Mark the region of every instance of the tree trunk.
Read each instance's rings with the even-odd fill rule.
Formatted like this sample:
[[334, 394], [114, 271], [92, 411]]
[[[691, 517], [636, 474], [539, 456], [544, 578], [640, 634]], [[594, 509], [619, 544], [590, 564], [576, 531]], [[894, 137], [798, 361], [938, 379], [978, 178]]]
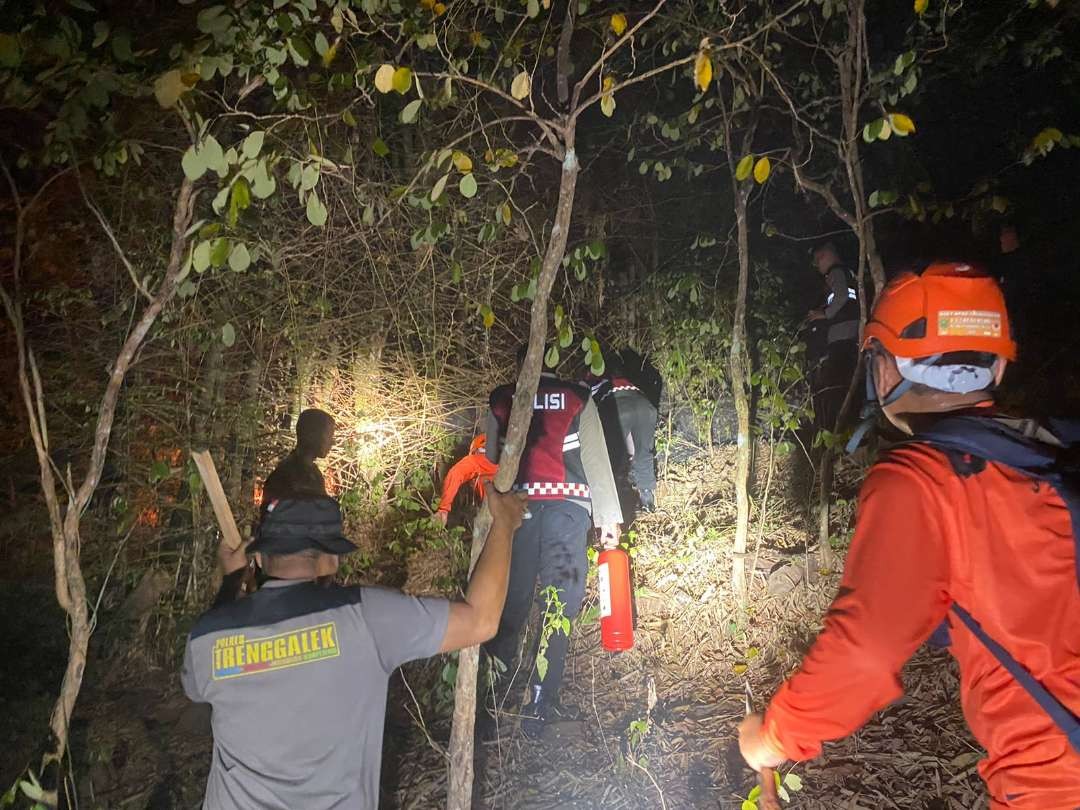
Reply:
[[254, 336], [252, 354], [246, 375], [243, 404], [240, 413], [240, 423], [233, 428], [235, 438], [228, 481], [230, 503], [252, 505], [253, 491], [251, 476], [256, 452], [255, 445], [256, 427], [261, 413], [261, 388], [264, 360], [265, 342], [263, 332], [260, 327]]
[[749, 483], [751, 464], [750, 411], [746, 316], [748, 292], [749, 254], [747, 215], [747, 192], [735, 187], [735, 207], [739, 269], [729, 362], [737, 424], [737, 449], [735, 483], [737, 514], [736, 531], [733, 550], [732, 583], [741, 601], [745, 601], [747, 592], [746, 571], [745, 563], [746, 559], [750, 518]]
[[[27, 209], [16, 203], [18, 214], [14, 268], [14, 296], [2, 291], [3, 304], [16, 336], [18, 360], [18, 384], [38, 459], [41, 484], [48, 510], [53, 541], [56, 595], [60, 605], [68, 615], [69, 651], [61, 688], [50, 718], [51, 737], [41, 764], [42, 774], [51, 766], [61, 764], [68, 747], [70, 720], [83, 680], [91, 631], [85, 583], [80, 563], [81, 518], [96, 490], [104, 464], [113, 426], [118, 399], [128, 370], [163, 307], [172, 299], [179, 285], [184, 260], [185, 234], [191, 219], [193, 186], [186, 178], [179, 187], [174, 210], [172, 243], [167, 267], [160, 286], [128, 335], [115, 360], [99, 407], [90, 459], [84, 477], [76, 489], [69, 467], [64, 484], [69, 496], [66, 507], [61, 511], [49, 450], [45, 394], [32, 349], [26, 338], [18, 284]], [[48, 789], [41, 800], [48, 806], [57, 806], [58, 790]], [[17, 193], [8, 176], [13, 193]]]
[[[558, 198], [553, 225], [538, 280], [538, 289], [531, 307], [528, 351], [517, 381], [505, 442], [494, 483], [498, 490], [507, 491], [516, 480], [518, 468], [532, 416], [532, 406], [542, 367], [547, 325], [548, 299], [564, 255], [571, 221], [579, 166], [574, 147], [574, 134], [571, 128], [567, 133]], [[459, 652], [452, 731], [449, 748], [449, 780], [447, 810], [467, 810], [471, 807], [474, 775], [474, 738], [479, 647], [470, 647]], [[474, 523], [470, 575], [483, 548], [492, 522], [487, 507], [483, 503]]]

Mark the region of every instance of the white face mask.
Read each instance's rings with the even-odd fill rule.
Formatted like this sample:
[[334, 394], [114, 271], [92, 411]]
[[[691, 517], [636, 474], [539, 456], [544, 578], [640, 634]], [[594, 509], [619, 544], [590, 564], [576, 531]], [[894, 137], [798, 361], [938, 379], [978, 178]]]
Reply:
[[964, 394], [989, 388], [994, 380], [994, 369], [965, 364], [939, 365], [920, 363], [911, 358], [896, 357], [895, 361], [899, 372], [904, 379], [925, 385], [936, 390], [951, 393]]

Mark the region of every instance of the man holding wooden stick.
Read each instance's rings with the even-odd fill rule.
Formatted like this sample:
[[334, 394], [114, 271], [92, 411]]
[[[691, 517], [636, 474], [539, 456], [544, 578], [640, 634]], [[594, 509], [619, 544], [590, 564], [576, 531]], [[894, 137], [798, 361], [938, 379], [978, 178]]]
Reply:
[[339, 507], [330, 497], [268, 503], [255, 540], [246, 548], [233, 549], [223, 541], [220, 556], [226, 576], [243, 568], [252, 554], [268, 577], [261, 589], [246, 598], [214, 606], [197, 621], [188, 640], [181, 677], [188, 698], [213, 705], [214, 752], [203, 807], [208, 810], [254, 807], [285, 810], [347, 807], [374, 810], [378, 805], [382, 736], [389, 677], [401, 663], [475, 645], [494, 636], [506, 596], [512, 535], [523, 519], [525, 496], [499, 493], [488, 483], [486, 492], [493, 523], [463, 600], [412, 597], [398, 591], [372, 587], [324, 585], [318, 579], [337, 572], [340, 556], [356, 549], [343, 535]]

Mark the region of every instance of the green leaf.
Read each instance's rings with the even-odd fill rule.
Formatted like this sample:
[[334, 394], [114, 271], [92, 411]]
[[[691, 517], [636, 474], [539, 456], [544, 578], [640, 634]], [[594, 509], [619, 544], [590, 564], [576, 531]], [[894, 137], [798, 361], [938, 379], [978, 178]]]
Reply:
[[223, 268], [228, 259], [230, 252], [230, 240], [224, 237], [215, 239], [211, 244], [210, 253], [210, 265], [216, 269]]
[[241, 242], [234, 246], [229, 257], [229, 268], [235, 272], [243, 272], [247, 270], [251, 263], [251, 256], [246, 244]]
[[183, 80], [181, 71], [174, 69], [161, 74], [154, 82], [154, 95], [160, 106], [164, 109], [172, 108], [183, 94], [189, 90], [188, 86]]
[[754, 157], [752, 153], [743, 157], [737, 164], [735, 176], [737, 181], [741, 182], [749, 177], [754, 167]]
[[783, 781], [785, 786], [792, 791], [795, 792], [802, 790], [803, 786], [801, 778], [795, 772], [789, 772], [784, 777]]
[[[863, 137], [865, 141], [869, 143], [879, 139], [887, 139], [891, 133], [891, 127], [885, 118], [879, 118], [867, 125], [864, 129]], [[888, 128], [888, 134], [886, 134], [886, 128]]]
[[85, 0], [68, 0], [68, 3], [73, 7], [80, 10], [93, 13], [97, 11], [90, 3]]
[[495, 316], [493, 311], [490, 306], [486, 304], [482, 304], [479, 309], [483, 324], [485, 329], [489, 329], [495, 324]]
[[467, 199], [472, 198], [477, 194], [477, 182], [474, 175], [470, 172], [462, 176], [459, 185], [459, 192]]
[[241, 150], [244, 157], [248, 159], [254, 159], [259, 155], [263, 146], [265, 137], [265, 132], [261, 131], [253, 131], [244, 139]]
[[134, 58], [131, 47], [131, 33], [125, 30], [117, 29], [113, 35], [111, 42], [111, 48], [115, 59], [121, 62], [129, 62]]
[[151, 466], [149, 474], [149, 483], [154, 484], [158, 483], [168, 478], [170, 474], [170, 468], [166, 462], [159, 460], [154, 462]]
[[236, 336], [235, 329], [231, 323], [227, 323], [222, 326], [221, 333], [221, 340], [225, 347], [231, 347], [235, 344]]
[[448, 181], [449, 174], [444, 174], [435, 184], [430, 194], [430, 200], [433, 202], [437, 201], [444, 191]]
[[22, 55], [22, 49], [18, 37], [9, 33], [0, 33], [0, 66], [5, 67], [16, 67], [21, 63]]
[[99, 20], [93, 25], [94, 37], [92, 44], [93, 49], [99, 47], [107, 40], [110, 29], [109, 23], [103, 20]]
[[231, 187], [226, 185], [221, 188], [212, 201], [212, 208], [215, 213], [220, 215], [225, 209], [228, 199]]
[[309, 191], [315, 188], [319, 181], [320, 173], [320, 168], [318, 163], [312, 162], [303, 167], [300, 178], [300, 191]]
[[761, 796], [762, 792], [760, 785], [755, 785], [751, 790], [748, 795], [748, 800], [756, 803], [757, 799]]
[[372, 150], [378, 157], [385, 157], [390, 154], [390, 149], [381, 138], [377, 138], [372, 145]]
[[222, 179], [228, 172], [228, 163], [225, 158], [222, 148], [218, 141], [211, 135], [207, 135], [201, 144], [199, 150], [202, 158], [208, 168], [214, 170]]
[[603, 258], [606, 253], [606, 248], [604, 242], [600, 240], [594, 240], [588, 245], [587, 250], [590, 257], [595, 260]]
[[744, 800], [741, 805], [741, 810], [757, 810], [757, 802], [750, 800]]
[[205, 173], [208, 167], [202, 155], [196, 151], [195, 146], [191, 146], [185, 151], [181, 162], [184, 173], [187, 178], [193, 182], [199, 180]]
[[[541, 682], [545, 679], [548, 669], [548, 661], [546, 655], [539, 653], [537, 653], [535, 661], [538, 675]], [[535, 0], [531, 0], [531, 2], [535, 2]]]
[[326, 223], [328, 214], [325, 206], [314, 190], [308, 195], [306, 207], [306, 214], [309, 221], [313, 225], [317, 227], [322, 227]]
[[242, 177], [238, 177], [231, 188], [230, 194], [228, 219], [231, 227], [236, 225], [240, 211], [247, 209], [250, 205], [251, 197], [250, 188], [246, 180]]
[[573, 341], [573, 334], [568, 325], [562, 324], [559, 329], [558, 334], [558, 339], [559, 347], [564, 349], [570, 346]]
[[558, 365], [560, 358], [559, 348], [553, 344], [548, 349], [544, 358], [545, 365], [549, 368], [554, 368]]
[[303, 37], [296, 36], [289, 39], [287, 43], [289, 51], [294, 63], [300, 67], [306, 67], [309, 63], [313, 54], [311, 47]]
[[253, 175], [251, 191], [254, 196], [259, 199], [265, 199], [271, 196], [276, 189], [276, 181], [274, 177], [269, 174], [266, 160], [262, 159], [257, 162]]
[[403, 108], [400, 114], [400, 119], [403, 124], [411, 124], [415, 122], [422, 104], [422, 99], [417, 99], [412, 101]]
[[324, 34], [321, 31], [316, 33], [314, 41], [315, 52], [321, 57], [325, 56], [329, 49], [329, 43]]
[[540, 6], [538, 0], [527, 0], [527, 16], [530, 18], [536, 18], [540, 12]]
[[211, 244], [209, 240], [200, 242], [195, 248], [192, 257], [192, 266], [198, 273], [202, 273], [210, 267]]
[[199, 31], [203, 33], [212, 33], [215, 27], [220, 25], [219, 20], [225, 9], [225, 5], [218, 5], [205, 8], [198, 13], [196, 20], [196, 25]]
[[407, 67], [399, 67], [394, 72], [392, 79], [392, 89], [403, 95], [409, 91], [412, 83], [412, 71]]

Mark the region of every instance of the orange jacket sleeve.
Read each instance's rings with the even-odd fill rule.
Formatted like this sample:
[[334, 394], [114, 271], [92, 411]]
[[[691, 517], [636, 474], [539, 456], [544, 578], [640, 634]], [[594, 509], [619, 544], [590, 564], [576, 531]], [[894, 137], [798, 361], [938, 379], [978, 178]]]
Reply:
[[497, 466], [486, 459], [483, 454], [473, 453], [466, 456], [453, 465], [446, 475], [443, 481], [441, 497], [437, 511], [449, 513], [460, 487], [470, 481], [485, 476], [492, 477], [497, 470]]
[[824, 627], [796, 673], [782, 686], [766, 711], [765, 735], [788, 759], [805, 760], [819, 755], [823, 741], [843, 738], [858, 729], [874, 713], [902, 695], [900, 669], [948, 612], [948, 556], [935, 517], [935, 500], [928, 478], [901, 464], [885, 462], [873, 467], [860, 492], [856, 528], [838, 593], [825, 618]]

